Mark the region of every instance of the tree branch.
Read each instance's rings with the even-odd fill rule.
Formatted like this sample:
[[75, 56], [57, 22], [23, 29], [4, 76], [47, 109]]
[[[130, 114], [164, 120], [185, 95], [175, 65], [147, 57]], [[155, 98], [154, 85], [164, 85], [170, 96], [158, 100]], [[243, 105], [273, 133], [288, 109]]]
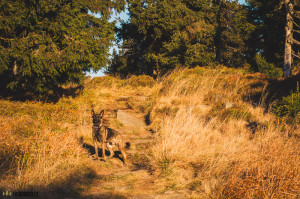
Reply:
[[300, 33], [300, 30], [297, 30], [293, 29], [292, 31], [296, 33]]
[[298, 58], [299, 60], [300, 58], [300, 56], [295, 54], [296, 53], [292, 53], [293, 56]]
[[293, 24], [299, 28], [300, 28], [300, 26], [296, 23], [295, 22], [293, 19]]
[[275, 8], [275, 12], [279, 11], [279, 9], [280, 11], [283, 5], [284, 5], [284, 1], [282, 0], [280, 3], [278, 8]]
[[5, 41], [10, 40], [14, 40], [16, 39], [11, 39], [0, 37], [1, 40], [7, 40]]
[[300, 42], [294, 39], [292, 39], [293, 43], [297, 43], [295, 44], [300, 45]]
[[294, 11], [293, 17], [298, 18], [300, 18], [300, 12], [298, 11]]

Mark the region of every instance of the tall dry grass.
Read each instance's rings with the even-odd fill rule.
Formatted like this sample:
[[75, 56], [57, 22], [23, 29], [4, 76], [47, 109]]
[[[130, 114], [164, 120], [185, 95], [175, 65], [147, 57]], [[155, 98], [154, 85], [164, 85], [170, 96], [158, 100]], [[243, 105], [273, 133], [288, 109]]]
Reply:
[[78, 108], [65, 100], [55, 104], [36, 102], [17, 102], [2, 100], [0, 102], [0, 128], [1, 134], [0, 143], [0, 148], [1, 190], [19, 191], [23, 190], [50, 191], [50, 188], [64, 183], [68, 184], [70, 178], [80, 180], [81, 176], [92, 172], [88, 162], [88, 154], [80, 145], [76, 132], [81, 120], [78, 116]]
[[[224, 69], [206, 69], [197, 68], [189, 70], [177, 71], [164, 78], [156, 88], [156, 104], [153, 108], [151, 114], [153, 128], [158, 132], [158, 144], [152, 148], [152, 163], [158, 174], [168, 179], [167, 183], [173, 183], [173, 189], [189, 188], [193, 192], [194, 196], [202, 198], [299, 198], [300, 157], [298, 136], [290, 136], [291, 132], [285, 131], [286, 126], [278, 124], [276, 118], [272, 115], [264, 112], [264, 107], [254, 107], [248, 102], [243, 99], [250, 94], [252, 82], [248, 80], [244, 74]], [[223, 104], [227, 102], [233, 103], [233, 107], [227, 109]], [[297, 135], [296, 131], [291, 134]]]
[[[80, 137], [88, 144], [92, 144], [91, 131], [90, 111], [92, 107], [98, 112], [102, 109], [112, 110], [118, 107], [135, 109], [149, 115], [151, 127], [157, 134], [157, 144], [150, 149], [150, 163], [162, 186], [162, 191], [170, 189], [187, 189], [191, 192], [190, 196], [197, 198], [299, 198], [299, 156], [299, 131], [296, 124], [292, 125], [281, 123], [270, 113], [265, 113], [265, 108], [263, 103], [265, 96], [261, 96], [260, 104], [254, 107], [249, 100], [255, 95], [263, 90], [266, 79], [262, 74], [247, 74], [242, 70], [219, 68], [214, 69], [202, 68], [195, 68], [175, 71], [157, 81], [145, 76], [133, 76], [126, 80], [110, 77], [96, 78], [87, 82], [83, 90], [75, 98], [63, 97], [56, 104], [36, 102], [16, 102], [5, 100], [0, 100], [0, 130], [2, 135], [0, 139], [0, 189], [7, 190], [49, 190], [57, 188], [64, 189], [81, 189], [76, 181], [85, 181], [87, 176], [93, 176], [93, 168], [90, 164], [89, 155], [80, 142]], [[123, 104], [117, 100], [121, 96], [130, 96], [129, 101]], [[233, 107], [225, 108], [224, 103], [232, 103]]]
[[95, 169], [87, 149], [82, 146], [83, 141], [86, 145], [93, 145], [91, 134], [91, 108], [98, 112], [102, 109], [113, 109], [119, 106], [115, 100], [118, 96], [134, 95], [142, 93], [146, 90], [153, 86], [154, 82], [152, 78], [145, 76], [133, 76], [126, 80], [122, 80], [118, 78], [108, 77], [95, 78], [92, 80], [87, 79], [84, 89], [74, 94], [75, 97], [64, 96], [56, 103], [46, 103], [35, 101], [20, 102], [0, 99], [0, 169], [0, 190], [11, 191], [33, 190], [43, 192], [58, 192], [79, 193], [82, 188], [95, 174]]

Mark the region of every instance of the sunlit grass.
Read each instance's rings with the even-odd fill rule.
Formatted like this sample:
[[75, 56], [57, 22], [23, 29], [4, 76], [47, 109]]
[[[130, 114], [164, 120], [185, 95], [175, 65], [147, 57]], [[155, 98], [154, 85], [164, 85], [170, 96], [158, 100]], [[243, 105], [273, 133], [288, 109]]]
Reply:
[[[95, 175], [86, 149], [82, 147], [82, 142], [92, 145], [90, 112], [92, 108], [97, 112], [103, 109], [107, 109], [106, 122], [115, 129], [122, 129], [123, 125], [110, 115], [116, 107], [133, 109], [144, 114], [151, 123], [148, 128], [154, 132], [156, 144], [145, 147], [139, 146], [137, 150], [146, 150], [145, 156], [135, 153], [131, 158], [134, 168], [150, 169], [161, 189], [157, 193], [180, 190], [189, 190], [190, 197], [207, 198], [295, 198], [299, 197], [300, 155], [297, 124], [283, 124], [272, 114], [265, 111], [264, 95], [260, 96], [259, 102], [252, 102], [252, 96], [262, 92], [267, 82], [266, 77], [260, 74], [247, 74], [247, 71], [223, 68], [198, 68], [192, 69], [179, 69], [164, 77], [154, 80], [147, 76], [133, 76], [126, 80], [107, 76], [87, 81], [82, 91], [75, 97], [62, 97], [57, 103], [27, 102], [18, 102], [0, 99], [0, 169], [1, 173], [0, 188], [8, 190], [46, 189], [76, 181], [82, 181]], [[128, 136], [140, 134], [135, 132], [128, 132]], [[123, 101], [119, 98], [128, 98], [128, 101]], [[233, 104], [227, 108], [226, 103]], [[104, 163], [109, 168], [109, 163]]]
[[[251, 95], [251, 84], [260, 82], [262, 91], [264, 82], [262, 78], [250, 75], [251, 82], [244, 73], [234, 73], [225, 70], [209, 69], [203, 71], [196, 68], [194, 74], [193, 70], [176, 71], [165, 78], [156, 87], [157, 102], [153, 108], [151, 114], [152, 125], [159, 135], [159, 143], [152, 148], [152, 163], [156, 170], [158, 175], [172, 181], [183, 188], [188, 188], [198, 194], [203, 198], [295, 198], [300, 189], [297, 185], [299, 179], [299, 164], [300, 160], [299, 145], [296, 138], [287, 136], [290, 132], [283, 130], [282, 126], [277, 124], [277, 119], [271, 114], [264, 112], [263, 104], [253, 108], [251, 101], [247, 101], [247, 95]], [[224, 103], [230, 103], [233, 107], [226, 108]]]

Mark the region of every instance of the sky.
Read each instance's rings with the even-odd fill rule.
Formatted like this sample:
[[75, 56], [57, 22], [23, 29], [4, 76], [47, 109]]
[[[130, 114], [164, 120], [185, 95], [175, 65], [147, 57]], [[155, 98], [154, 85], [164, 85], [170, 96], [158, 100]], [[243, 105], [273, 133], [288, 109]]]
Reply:
[[[128, 15], [126, 11], [123, 12], [119, 14], [113, 14], [111, 20], [112, 21], [118, 19], [116, 18], [121, 18], [121, 19], [126, 21], [127, 19], [128, 21]], [[88, 76], [95, 77], [103, 76], [105, 75], [103, 71], [104, 70], [100, 70], [97, 72], [91, 71], [85, 74]], [[112, 54], [113, 50], [114, 49], [118, 50], [118, 48], [115, 43], [114, 44], [110, 49], [110, 54]], [[245, 0], [239, 0], [239, 3], [244, 4], [245, 4]], [[117, 22], [117, 26], [119, 23], [120, 22]], [[97, 13], [95, 16], [97, 17]]]
[[[129, 18], [126, 11], [125, 11], [118, 14], [114, 13], [111, 18], [110, 21], [113, 21], [117, 19], [118, 18], [119, 18], [126, 21]], [[102, 69], [97, 72], [91, 71], [86, 73], [87, 76], [96, 77], [103, 76], [105, 75], [103, 70]], [[111, 48], [110, 48], [109, 52], [112, 56], [113, 50], [114, 49], [118, 50], [118, 48], [115, 42]], [[120, 24], [117, 20], [117, 24], [116, 25], [118, 26]], [[97, 16], [97, 14], [94, 16], [98, 17], [99, 17], [99, 15]]]

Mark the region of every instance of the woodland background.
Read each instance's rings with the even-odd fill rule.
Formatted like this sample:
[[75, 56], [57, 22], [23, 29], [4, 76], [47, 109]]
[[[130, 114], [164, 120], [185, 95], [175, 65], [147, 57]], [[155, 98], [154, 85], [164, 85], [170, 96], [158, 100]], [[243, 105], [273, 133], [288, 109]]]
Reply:
[[[298, 66], [299, 36], [299, 1], [288, 0], [284, 1], [274, 0], [267, 1], [259, 0], [249, 0], [244, 4], [231, 0], [197, 0], [193, 1], [179, 0], [173, 1], [133, 0], [103, 1], [95, 0], [91, 1], [81, 0], [46, 1], [32, 0], [19, 1], [3, 0], [0, 4], [1, 23], [0, 28], [0, 63], [1, 90], [5, 92], [18, 92], [26, 90], [37, 95], [42, 95], [51, 91], [56, 92], [59, 86], [73, 82], [79, 84], [83, 82], [85, 72], [92, 70], [97, 71], [104, 68], [106, 73], [123, 77], [132, 75], [145, 74], [155, 77], [160, 76], [177, 67], [190, 68], [197, 66], [208, 66], [213, 67], [219, 65], [235, 68], [245, 68], [253, 72], [260, 72], [275, 78], [292, 74], [290, 70], [291, 66], [295, 72]], [[129, 21], [120, 21], [121, 25], [117, 28], [116, 21], [109, 22], [111, 15], [125, 10], [126, 4], [129, 14]], [[121, 51], [113, 53], [112, 59], [109, 58], [109, 49], [116, 38]], [[92, 13], [98, 13], [99, 17], [95, 17]]]

